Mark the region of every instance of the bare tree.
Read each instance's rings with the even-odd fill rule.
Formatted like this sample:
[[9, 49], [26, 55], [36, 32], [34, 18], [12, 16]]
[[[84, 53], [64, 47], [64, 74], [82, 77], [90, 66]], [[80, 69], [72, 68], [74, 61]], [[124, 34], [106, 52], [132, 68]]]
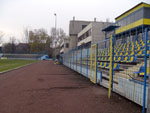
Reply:
[[57, 41], [59, 45], [60, 43], [66, 36], [66, 35], [63, 29], [62, 30], [61, 28], [57, 30]]
[[56, 32], [56, 37], [55, 34], [55, 28], [52, 28], [51, 30], [51, 34], [53, 46], [54, 48], [56, 45], [60, 45], [60, 43], [66, 36], [66, 35], [63, 29], [61, 28], [57, 29]]

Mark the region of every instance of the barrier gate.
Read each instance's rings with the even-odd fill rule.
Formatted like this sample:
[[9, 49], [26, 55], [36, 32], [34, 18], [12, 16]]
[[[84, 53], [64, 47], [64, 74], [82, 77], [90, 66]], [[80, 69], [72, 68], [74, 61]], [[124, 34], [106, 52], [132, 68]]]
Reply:
[[97, 68], [97, 63], [96, 65], [97, 61], [97, 44], [93, 44], [92, 46], [91, 44], [91, 49], [90, 62], [91, 60], [90, 65], [90, 77], [91, 83], [92, 81], [95, 85], [97, 82], [97, 70], [96, 72]]

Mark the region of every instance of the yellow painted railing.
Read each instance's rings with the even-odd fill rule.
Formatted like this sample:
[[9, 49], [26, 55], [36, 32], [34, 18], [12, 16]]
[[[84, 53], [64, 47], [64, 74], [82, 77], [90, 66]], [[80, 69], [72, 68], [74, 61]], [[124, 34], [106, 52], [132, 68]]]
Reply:
[[97, 80], [96, 73], [96, 67], [97, 63], [96, 65], [97, 55], [97, 44], [93, 44], [92, 46], [91, 44], [91, 51], [90, 58], [91, 62], [90, 67], [90, 79], [95, 85], [96, 83], [96, 78]]
[[110, 41], [110, 64], [109, 77], [109, 86], [108, 97], [109, 99], [111, 95], [112, 83], [112, 53], [113, 49], [112, 51], [113, 47], [112, 40], [113, 42], [112, 38], [112, 34], [111, 36]]

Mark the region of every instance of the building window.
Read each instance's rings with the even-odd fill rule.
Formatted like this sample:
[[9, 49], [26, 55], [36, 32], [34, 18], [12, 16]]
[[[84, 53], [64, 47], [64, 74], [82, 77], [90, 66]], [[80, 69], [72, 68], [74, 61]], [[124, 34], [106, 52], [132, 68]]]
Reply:
[[146, 18], [150, 19], [150, 14], [149, 11], [150, 13], [150, 8], [144, 8], [144, 18]]
[[85, 39], [90, 36], [91, 36], [91, 29], [88, 30], [88, 31], [83, 34], [78, 38], [78, 42], [80, 42], [80, 41]]
[[91, 36], [91, 30], [92, 32], [91, 28], [88, 32], [89, 32], [89, 36]]
[[87, 38], [89, 36], [89, 32], [87, 30], [86, 35]]
[[88, 25], [82, 25], [82, 29], [83, 29]]
[[64, 48], [64, 46], [63, 44], [61, 48]]
[[66, 43], [66, 48], [69, 48], [69, 43]]

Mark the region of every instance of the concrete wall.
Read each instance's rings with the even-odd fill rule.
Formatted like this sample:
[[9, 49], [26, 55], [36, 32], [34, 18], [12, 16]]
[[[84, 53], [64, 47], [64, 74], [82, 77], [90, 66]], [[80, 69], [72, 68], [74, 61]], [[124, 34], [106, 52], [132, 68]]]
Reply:
[[91, 22], [89, 21], [83, 21], [75, 20], [71, 20], [69, 26], [69, 40], [70, 38], [69, 47], [70, 50], [77, 47], [78, 37], [77, 38], [78, 33], [82, 30], [83, 25], [87, 25]]
[[93, 22], [92, 25], [92, 43], [97, 43], [98, 41], [105, 40], [105, 34], [106, 33], [102, 32], [102, 28], [103, 29], [111, 23], [105, 22]]
[[91, 29], [91, 37], [90, 35], [91, 39], [87, 41], [87, 39], [88, 37], [84, 39], [79, 42], [78, 41], [78, 46], [80, 46], [82, 41], [82, 43], [88, 43], [89, 42], [93, 43], [97, 43], [98, 41], [105, 40], [105, 34], [102, 30], [107, 26], [111, 24], [112, 23], [106, 22], [92, 22], [87, 26], [86, 26], [83, 30], [78, 33], [78, 38], [84, 34]]
[[81, 36], [92, 28], [92, 23], [91, 23], [88, 25], [82, 30], [78, 33], [78, 37], [80, 37]]
[[92, 36], [88, 36], [88, 37], [83, 40], [82, 40], [79, 42], [78, 42], [77, 46], [80, 46], [87, 43], [91, 42], [92, 38]]
[[[70, 49], [70, 39], [64, 39], [64, 53], [68, 52]], [[67, 49], [66, 45], [68, 42], [69, 46]]]
[[77, 47], [77, 44], [78, 40], [77, 36], [70, 36], [69, 39], [70, 37], [69, 48], [70, 50]]
[[[105, 34], [106, 33], [102, 32], [102, 28], [103, 29], [107, 26], [111, 24], [112, 23], [106, 22], [98, 22], [82, 21], [77, 21], [74, 20], [70, 21], [69, 29], [70, 41], [69, 46], [70, 44], [70, 48], [69, 48], [70, 50], [77, 47], [77, 44], [78, 46], [82, 44], [80, 43], [81, 41], [79, 43], [81, 44], [78, 44], [78, 38], [91, 29], [91, 37], [87, 40], [88, 39], [83, 39], [82, 42], [83, 43], [87, 43], [89, 42], [93, 43], [97, 43], [98, 41], [106, 39], [105, 38]], [[85, 25], [87, 26], [84, 29], [82, 28], [84, 24]], [[85, 42], [83, 41], [85, 40]]]
[[69, 34], [70, 36], [74, 35], [78, 36], [77, 35], [82, 29], [82, 25], [87, 25], [91, 22], [87, 21], [81, 21], [75, 20], [71, 20], [69, 26]]

